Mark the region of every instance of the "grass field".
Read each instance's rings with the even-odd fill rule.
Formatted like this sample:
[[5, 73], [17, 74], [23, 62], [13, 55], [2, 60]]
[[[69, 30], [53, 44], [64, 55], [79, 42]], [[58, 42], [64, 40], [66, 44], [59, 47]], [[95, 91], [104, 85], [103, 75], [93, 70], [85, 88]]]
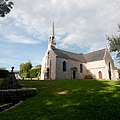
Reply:
[[5, 78], [0, 78], [0, 83], [3, 79]]
[[21, 104], [15, 108], [10, 110], [6, 112], [0, 113], [0, 120], [120, 120], [120, 82], [110, 81], [87, 80], [57, 80], [55, 81], [19, 81], [27, 87], [36, 87], [38, 90], [38, 94], [35, 96], [31, 98], [27, 99]]

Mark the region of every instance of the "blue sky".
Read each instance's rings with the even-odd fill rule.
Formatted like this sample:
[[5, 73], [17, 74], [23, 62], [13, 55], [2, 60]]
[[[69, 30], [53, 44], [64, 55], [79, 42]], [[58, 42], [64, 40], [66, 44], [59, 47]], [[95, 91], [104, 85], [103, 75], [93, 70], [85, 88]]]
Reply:
[[[120, 4], [120, 0], [81, 0], [23, 0], [13, 0], [14, 4], [13, 8], [10, 14], [9, 14], [4, 18], [0, 18], [0, 67], [4, 67], [11, 70], [11, 66], [15, 66], [15, 69], [19, 70], [19, 65], [28, 61], [32, 62], [33, 66], [40, 64], [45, 53], [47, 49], [47, 44], [49, 36], [51, 32], [52, 26], [52, 22], [55, 21], [55, 35], [58, 48], [74, 52], [81, 53], [85, 53], [89, 52], [103, 48], [108, 47], [108, 43], [106, 39], [106, 35], [118, 35], [117, 28], [117, 24], [120, 23], [120, 12], [119, 8]], [[119, 63], [115, 60], [115, 64], [119, 69], [120, 67]], [[115, 59], [115, 54], [111, 56]]]

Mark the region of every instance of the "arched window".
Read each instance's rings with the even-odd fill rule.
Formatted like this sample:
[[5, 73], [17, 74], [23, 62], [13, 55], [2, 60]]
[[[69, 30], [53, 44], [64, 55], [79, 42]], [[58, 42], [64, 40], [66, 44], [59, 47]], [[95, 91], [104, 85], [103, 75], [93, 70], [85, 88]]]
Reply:
[[50, 52], [49, 50], [48, 53], [48, 57], [49, 59]]
[[80, 73], [83, 73], [83, 66], [84, 65], [80, 64]]
[[63, 61], [63, 71], [66, 71], [67, 67], [67, 65], [66, 61]]

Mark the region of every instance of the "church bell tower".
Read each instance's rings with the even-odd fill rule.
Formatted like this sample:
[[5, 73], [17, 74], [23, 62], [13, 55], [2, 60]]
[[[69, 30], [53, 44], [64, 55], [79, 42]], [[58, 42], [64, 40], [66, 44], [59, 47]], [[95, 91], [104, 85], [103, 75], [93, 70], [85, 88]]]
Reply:
[[52, 46], [53, 47], [56, 48], [56, 42], [54, 34], [54, 23], [53, 21], [52, 27], [52, 31], [49, 38], [48, 45], [48, 50], [50, 50]]

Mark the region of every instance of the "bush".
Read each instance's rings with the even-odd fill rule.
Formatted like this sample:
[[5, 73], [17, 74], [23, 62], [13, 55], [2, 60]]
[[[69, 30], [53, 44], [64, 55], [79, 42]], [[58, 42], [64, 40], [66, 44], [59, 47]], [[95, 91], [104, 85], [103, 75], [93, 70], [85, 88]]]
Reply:
[[41, 76], [40, 75], [40, 68], [33, 68], [35, 69], [31, 69], [29, 72], [29, 77], [33, 78]]
[[4, 70], [0, 69], [0, 78], [5, 78], [9, 76], [9, 71], [8, 70]]
[[28, 78], [29, 76], [29, 72], [32, 67], [32, 66], [31, 62], [28, 62], [20, 64], [20, 74], [19, 72], [20, 77]]
[[87, 75], [85, 75], [85, 79], [93, 79], [93, 77], [89, 74]]
[[29, 73], [27, 72], [20, 73], [22, 72], [19, 73], [20, 77], [24, 78], [28, 78], [29, 77]]

